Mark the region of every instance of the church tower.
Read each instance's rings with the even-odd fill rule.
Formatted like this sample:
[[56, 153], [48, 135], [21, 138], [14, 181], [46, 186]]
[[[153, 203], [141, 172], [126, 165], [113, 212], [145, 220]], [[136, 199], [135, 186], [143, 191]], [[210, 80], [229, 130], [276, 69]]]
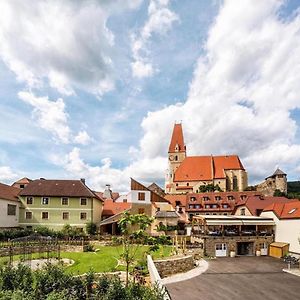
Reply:
[[173, 183], [175, 171], [186, 157], [186, 148], [184, 142], [183, 132], [181, 123], [177, 124], [175, 122], [174, 126], [168, 153], [168, 163], [169, 167], [167, 171], [165, 185], [165, 191], [168, 192], [172, 190], [173, 188]]

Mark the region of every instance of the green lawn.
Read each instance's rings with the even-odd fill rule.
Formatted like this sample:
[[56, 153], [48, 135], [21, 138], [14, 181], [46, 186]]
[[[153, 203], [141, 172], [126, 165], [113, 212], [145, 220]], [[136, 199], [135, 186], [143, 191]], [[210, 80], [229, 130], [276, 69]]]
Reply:
[[[82, 274], [87, 272], [92, 269], [95, 272], [109, 272], [117, 270], [124, 270], [124, 266], [120, 266], [116, 269], [120, 255], [122, 250], [122, 246], [100, 246], [96, 248], [99, 250], [95, 252], [61, 252], [61, 258], [66, 258], [74, 260], [75, 263], [72, 266], [66, 267], [66, 271], [75, 274]], [[155, 258], [165, 257], [170, 256], [172, 247], [168, 246], [164, 246], [159, 250], [151, 255]], [[144, 251], [147, 251], [147, 246], [142, 246], [137, 253], [136, 258], [138, 260], [142, 259]], [[32, 259], [40, 257], [37, 253], [32, 255]], [[8, 261], [7, 257], [0, 259], [0, 262]], [[13, 258], [15, 260], [20, 258], [20, 255]]]

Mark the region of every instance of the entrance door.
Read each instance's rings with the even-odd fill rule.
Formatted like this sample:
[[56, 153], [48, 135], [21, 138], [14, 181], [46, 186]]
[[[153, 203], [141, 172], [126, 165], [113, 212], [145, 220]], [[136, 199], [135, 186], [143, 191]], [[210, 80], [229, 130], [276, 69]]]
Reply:
[[237, 255], [250, 255], [248, 256], [255, 254], [253, 253], [254, 243], [252, 242], [238, 242], [237, 245]]
[[260, 246], [261, 255], [268, 255], [268, 250], [267, 243], [265, 242], [263, 243], [261, 243]]
[[226, 243], [219, 243], [215, 244], [215, 256], [218, 257], [226, 257], [227, 255], [227, 247]]

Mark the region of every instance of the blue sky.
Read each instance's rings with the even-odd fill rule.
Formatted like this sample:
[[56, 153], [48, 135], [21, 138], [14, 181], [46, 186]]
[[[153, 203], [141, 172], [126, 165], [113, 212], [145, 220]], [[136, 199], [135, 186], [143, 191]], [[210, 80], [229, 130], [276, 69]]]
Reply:
[[239, 154], [249, 174], [250, 183], [256, 183], [272, 173], [277, 166], [287, 172], [290, 180], [299, 180], [300, 161], [299, 126], [300, 115], [299, 82], [300, 49], [299, 18], [299, 0], [282, 1], [270, 0], [258, 4], [251, 1], [160, 0], [96, 1], [21, 1], [13, 0], [0, 3], [0, 180], [9, 183], [23, 176], [34, 178], [86, 178], [89, 185], [100, 190], [109, 182], [115, 190], [126, 191], [130, 175], [144, 182], [156, 181], [162, 185], [167, 164], [167, 147], [174, 122], [182, 120], [188, 153], [195, 155], [220, 154]]

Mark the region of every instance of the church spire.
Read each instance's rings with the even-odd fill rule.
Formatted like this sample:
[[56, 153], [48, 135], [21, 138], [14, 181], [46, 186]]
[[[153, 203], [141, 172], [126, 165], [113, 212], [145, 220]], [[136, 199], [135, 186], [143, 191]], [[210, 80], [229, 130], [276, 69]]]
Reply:
[[182, 125], [181, 123], [177, 124], [175, 123], [173, 130], [171, 141], [169, 147], [169, 153], [180, 152], [184, 152], [186, 151], [184, 143], [184, 139], [183, 134]]

